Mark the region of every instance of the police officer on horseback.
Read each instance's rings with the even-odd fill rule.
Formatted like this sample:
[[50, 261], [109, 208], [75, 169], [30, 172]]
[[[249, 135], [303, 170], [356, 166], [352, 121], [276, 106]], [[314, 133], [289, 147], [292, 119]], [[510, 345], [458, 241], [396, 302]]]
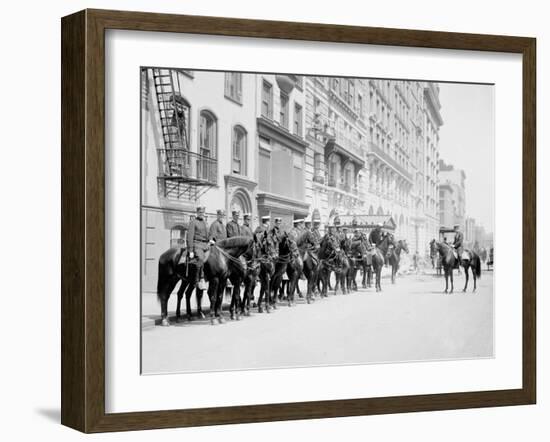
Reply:
[[256, 228], [254, 233], [258, 234], [259, 233], [268, 232], [271, 230], [270, 225], [270, 217], [269, 215], [265, 215], [261, 217], [261, 224]]
[[225, 215], [224, 211], [218, 208], [217, 213], [217, 218], [211, 225], [209, 231], [209, 235], [210, 239], [214, 239], [216, 241], [228, 238], [227, 237], [226, 229], [223, 223], [223, 219]]
[[458, 263], [460, 263], [462, 255], [463, 249], [463, 234], [460, 230], [460, 226], [461, 225], [458, 224], [454, 225], [455, 236], [454, 240], [453, 245], [452, 245], [456, 252], [457, 262]]
[[187, 243], [189, 250], [189, 259], [191, 260], [195, 259], [197, 267], [196, 278], [196, 282], [203, 279], [202, 274], [206, 253], [212, 243], [212, 242], [209, 243], [208, 229], [207, 224], [204, 218], [205, 208], [199, 205], [196, 210], [196, 217], [190, 222], [187, 234]]
[[251, 228], [250, 226], [251, 214], [246, 212], [243, 216], [243, 224], [240, 228], [240, 234], [243, 236], [253, 237], [253, 233]]
[[236, 210], [232, 211], [232, 219], [226, 226], [226, 230], [227, 238], [229, 238], [237, 236], [241, 236], [241, 227], [238, 222], [240, 216], [240, 212]]
[[282, 222], [282, 218], [280, 217], [275, 217], [274, 222], [274, 226], [271, 228], [271, 232], [274, 237], [276, 241], [280, 241], [282, 233], [283, 233], [281, 227]]

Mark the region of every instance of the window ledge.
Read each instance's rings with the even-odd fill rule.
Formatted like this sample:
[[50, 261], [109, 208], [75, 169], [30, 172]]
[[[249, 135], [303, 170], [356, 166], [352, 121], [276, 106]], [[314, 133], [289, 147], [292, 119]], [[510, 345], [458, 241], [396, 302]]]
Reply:
[[224, 94], [224, 97], [230, 101], [240, 106], [243, 106], [242, 101], [243, 100], [239, 101], [238, 100], [226, 94]]

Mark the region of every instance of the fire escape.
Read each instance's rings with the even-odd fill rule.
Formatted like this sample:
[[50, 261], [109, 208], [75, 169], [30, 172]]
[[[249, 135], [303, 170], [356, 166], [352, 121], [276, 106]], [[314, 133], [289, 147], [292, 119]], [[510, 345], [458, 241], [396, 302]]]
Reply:
[[161, 192], [167, 198], [187, 199], [194, 201], [217, 184], [217, 159], [191, 151], [189, 137], [189, 118], [190, 106], [183, 97], [181, 93], [180, 77], [183, 71], [176, 69], [167, 69], [153, 68], [152, 70], [162, 131], [163, 147], [157, 149], [159, 169], [158, 181]]

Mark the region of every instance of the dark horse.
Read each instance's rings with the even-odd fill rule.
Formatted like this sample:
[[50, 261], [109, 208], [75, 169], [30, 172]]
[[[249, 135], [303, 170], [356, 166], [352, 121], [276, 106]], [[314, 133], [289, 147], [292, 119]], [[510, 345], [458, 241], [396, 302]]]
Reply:
[[385, 257], [387, 256], [390, 245], [394, 245], [393, 242], [393, 235], [389, 233], [384, 233], [381, 237], [379, 244], [377, 244], [374, 250], [372, 257], [372, 263], [374, 274], [376, 275], [375, 286], [376, 292], [381, 291], [381, 272], [385, 262]]
[[349, 292], [356, 291], [357, 289], [356, 277], [358, 269], [361, 264], [362, 258], [364, 254], [360, 241], [354, 241], [350, 238], [345, 238], [341, 243], [341, 247], [344, 252], [347, 259], [348, 266], [346, 276], [345, 274], [346, 287]]
[[264, 231], [262, 234], [263, 236], [260, 253], [260, 270], [259, 274], [260, 282], [260, 292], [258, 302], [258, 312], [263, 313], [262, 304], [262, 300], [265, 300], [265, 307], [267, 312], [269, 312], [271, 301], [272, 281], [275, 271], [275, 262], [278, 256], [278, 244], [277, 237], [272, 232]]
[[[160, 256], [158, 266], [157, 297], [161, 305], [161, 323], [164, 327], [170, 325], [167, 312], [167, 306], [170, 295], [179, 281], [182, 281], [177, 294], [177, 303], [176, 316], [178, 322], [181, 317], [181, 301], [185, 291], [186, 299], [186, 311], [188, 320], [192, 320], [190, 301], [192, 293], [196, 285], [197, 267], [194, 262], [180, 263], [181, 257], [187, 251], [182, 248], [170, 248]], [[197, 289], [197, 313], [200, 317], [204, 317], [201, 306], [202, 294], [202, 290]]]
[[471, 268], [474, 281], [474, 285], [473, 292], [475, 292], [477, 288], [477, 279], [481, 277], [481, 261], [480, 257], [476, 252], [469, 250], [464, 250], [462, 258], [461, 256], [460, 262], [465, 272], [465, 285], [462, 292], [466, 292], [468, 284], [469, 278], [469, 274], [468, 269]]
[[399, 269], [400, 255], [403, 250], [405, 253], [409, 253], [409, 250], [405, 240], [399, 240], [395, 246], [389, 249], [389, 255], [388, 259], [391, 267], [392, 268], [391, 279], [392, 284], [395, 284], [395, 280], [398, 269]]
[[275, 310], [277, 306], [277, 296], [285, 271], [289, 279], [288, 294], [287, 300], [290, 307], [294, 299], [294, 294], [298, 279], [303, 269], [303, 265], [298, 248], [295, 242], [285, 231], [280, 237], [278, 245], [278, 256], [275, 260], [275, 268], [269, 294], [269, 303]]
[[317, 255], [313, 233], [306, 229], [298, 238], [296, 242], [299, 250], [303, 265], [303, 273], [307, 281], [307, 287], [306, 302], [309, 304], [313, 299], [313, 295], [316, 286], [319, 263], [319, 259]]
[[210, 249], [209, 255], [204, 265], [204, 273], [208, 283], [208, 293], [210, 300], [210, 319], [213, 326], [216, 318], [219, 323], [223, 323], [222, 308], [223, 295], [225, 290], [227, 280], [230, 275], [230, 265], [237, 264], [241, 255], [251, 253], [250, 249], [255, 246], [255, 239], [247, 236], [238, 236], [218, 241]]
[[339, 284], [342, 288], [343, 293], [346, 293], [347, 288], [346, 283], [346, 279], [349, 268], [349, 262], [344, 252], [341, 248], [339, 242], [335, 236], [326, 234], [321, 241], [319, 252], [320, 265], [319, 270], [319, 281], [322, 286], [321, 289], [321, 296], [326, 298], [329, 285], [330, 272], [335, 271], [336, 281], [334, 292], [336, 294]]
[[448, 291], [448, 283], [450, 277], [451, 284], [451, 288], [450, 293], [452, 293], [454, 289], [453, 270], [457, 264], [455, 256], [453, 252], [454, 249], [451, 246], [444, 242], [438, 242], [433, 239], [430, 243], [430, 249], [438, 252], [442, 266], [444, 270], [445, 280], [446, 285], [445, 289], [445, 293], [449, 292]]
[[[260, 270], [259, 256], [260, 254], [260, 241], [257, 235], [253, 235], [253, 241], [252, 246], [247, 249], [238, 259], [228, 257], [229, 279], [233, 286], [229, 312], [230, 310], [230, 318], [238, 320], [241, 319], [239, 313], [245, 314], [249, 312], [250, 294], [253, 289]], [[244, 295], [242, 301], [240, 296], [241, 284], [244, 284]]]

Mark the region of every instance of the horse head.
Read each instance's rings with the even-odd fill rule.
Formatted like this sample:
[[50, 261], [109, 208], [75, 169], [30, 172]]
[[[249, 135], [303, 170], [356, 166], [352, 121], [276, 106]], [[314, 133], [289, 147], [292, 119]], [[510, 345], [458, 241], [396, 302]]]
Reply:
[[272, 259], [276, 258], [278, 254], [277, 245], [274, 236], [266, 231], [260, 234], [260, 251], [261, 255]]

